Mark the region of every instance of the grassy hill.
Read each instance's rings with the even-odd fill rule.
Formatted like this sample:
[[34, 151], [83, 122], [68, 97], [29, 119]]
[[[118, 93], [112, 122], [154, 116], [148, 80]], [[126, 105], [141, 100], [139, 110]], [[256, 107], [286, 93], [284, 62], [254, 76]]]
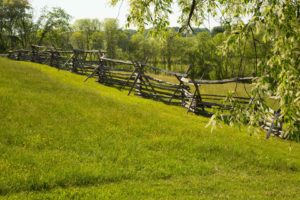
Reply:
[[251, 134], [244, 128], [223, 126], [212, 133], [205, 127], [209, 119], [186, 113], [185, 109], [167, 105], [133, 96], [127, 96], [127, 92], [100, 85], [93, 80], [83, 83], [84, 77], [38, 64], [12, 61], [0, 57], [0, 199], [256, 199], [300, 199], [300, 144], [277, 139], [265, 140], [263, 134]]

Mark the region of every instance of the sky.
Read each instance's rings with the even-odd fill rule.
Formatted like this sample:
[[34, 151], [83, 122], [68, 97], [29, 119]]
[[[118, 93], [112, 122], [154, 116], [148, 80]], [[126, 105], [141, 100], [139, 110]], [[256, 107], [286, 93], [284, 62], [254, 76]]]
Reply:
[[[73, 17], [72, 21], [82, 18], [96, 18], [101, 21], [106, 18], [117, 18], [121, 27], [125, 27], [126, 21], [126, 15], [127, 17], [129, 7], [126, 0], [121, 4], [121, 3], [114, 7], [110, 6], [107, 0], [29, 0], [34, 10], [34, 14], [36, 19], [40, 14], [41, 10], [46, 6], [49, 8], [54, 7], [61, 7], [69, 14]], [[170, 18], [170, 26], [178, 26], [177, 19], [180, 12], [178, 6], [174, 5], [172, 9], [174, 13]], [[205, 25], [206, 28], [210, 28], [217, 25], [216, 21], [211, 21], [210, 24]]]

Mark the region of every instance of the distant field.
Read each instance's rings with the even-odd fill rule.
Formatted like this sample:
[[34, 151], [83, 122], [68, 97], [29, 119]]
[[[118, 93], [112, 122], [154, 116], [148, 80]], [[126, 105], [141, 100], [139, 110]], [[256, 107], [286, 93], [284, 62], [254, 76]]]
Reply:
[[[213, 94], [226, 95], [231, 91], [235, 91], [236, 83], [228, 83], [226, 84], [214, 84], [208, 85], [210, 84], [205, 84], [200, 86], [201, 93], [209, 94]], [[250, 93], [251, 89], [251, 84], [245, 84], [239, 83], [238, 82], [236, 91], [238, 96], [244, 97], [248, 97], [248, 94], [246, 93]], [[176, 78], [175, 76], [163, 75], [162, 73], [161, 75], [151, 74], [151, 76], [152, 76], [159, 79], [164, 80], [169, 82], [178, 84], [179, 82]], [[192, 87], [193, 89], [193, 85], [189, 85]]]
[[[264, 140], [265, 133], [249, 131], [244, 127], [230, 127], [225, 125], [211, 133], [210, 128], [204, 128], [210, 119], [186, 113], [186, 109], [167, 105], [133, 96], [127, 96], [127, 92], [101, 85], [91, 79], [84, 84], [85, 77], [42, 65], [26, 62], [16, 62], [0, 57], [0, 199], [206, 199], [251, 199], [255, 200], [266, 199], [299, 199], [300, 191], [300, 144], [274, 138]], [[220, 88], [208, 88], [210, 92]]]
[[[231, 92], [235, 92], [235, 96], [241, 97], [245, 97], [250, 98], [251, 96], [251, 91], [253, 87], [253, 85], [251, 84], [237, 83], [228, 83], [224, 84], [206, 84], [200, 85], [199, 89], [201, 94], [207, 94], [222, 95], [226, 96]], [[155, 78], [173, 83], [178, 84], [178, 81], [175, 76], [171, 76], [162, 74], [151, 74], [151, 76], [155, 77]], [[268, 106], [269, 106], [273, 109], [276, 110], [278, 109], [279, 101], [271, 98], [266, 97]], [[188, 85], [190, 86], [192, 93], [195, 89], [195, 88], [192, 84]]]

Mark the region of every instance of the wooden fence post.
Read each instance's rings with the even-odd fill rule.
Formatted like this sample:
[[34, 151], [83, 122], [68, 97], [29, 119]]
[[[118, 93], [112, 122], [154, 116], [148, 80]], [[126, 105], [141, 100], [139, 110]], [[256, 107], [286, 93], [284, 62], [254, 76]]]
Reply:
[[31, 57], [31, 61], [33, 62], [37, 62], [38, 51], [34, 45], [31, 45], [31, 53], [32, 53]]
[[[135, 90], [135, 95], [140, 96], [142, 96], [142, 82], [141, 77], [139, 73], [140, 72], [135, 72], [135, 76], [137, 79]], [[140, 65], [138, 63], [137, 63], [137, 65]], [[140, 66], [138, 66], [136, 66], [138, 67]]]
[[107, 74], [106, 69], [107, 71], [105, 64], [103, 60], [101, 59], [99, 64], [98, 75], [98, 82], [101, 83], [106, 83], [108, 81], [107, 78]]
[[72, 63], [72, 72], [77, 73], [78, 73], [78, 69], [77, 69], [79, 65], [79, 50], [75, 50], [74, 48], [73, 52]]

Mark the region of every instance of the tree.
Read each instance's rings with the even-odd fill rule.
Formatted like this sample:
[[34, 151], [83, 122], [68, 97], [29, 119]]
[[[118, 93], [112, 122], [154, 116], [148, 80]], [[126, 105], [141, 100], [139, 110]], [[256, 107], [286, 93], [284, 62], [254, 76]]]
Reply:
[[[171, 7], [173, 3], [177, 2], [182, 11], [181, 16], [178, 18], [182, 25], [181, 31], [192, 29], [192, 24], [199, 25], [205, 20], [206, 15], [210, 15], [217, 17], [220, 12], [222, 13], [223, 24], [229, 36], [222, 49], [225, 57], [228, 51], [241, 51], [241, 61], [244, 56], [244, 51], [247, 39], [251, 38], [254, 46], [261, 42], [270, 44], [270, 53], [266, 55], [265, 59], [258, 59], [256, 51], [256, 64], [258, 68], [264, 69], [264, 73], [259, 77], [255, 85], [252, 95], [255, 99], [249, 107], [237, 108], [232, 111], [232, 115], [237, 114], [242, 117], [232, 117], [226, 122], [246, 123], [252, 125], [258, 125], [268, 111], [265, 95], [274, 96], [279, 100], [279, 105], [278, 109], [284, 117], [285, 127], [287, 135], [290, 139], [300, 140], [300, 72], [300, 58], [299, 54], [300, 44], [300, 4], [299, 0], [266, 1], [258, 0], [227, 0], [229, 1], [219, 0], [204, 1], [194, 0], [189, 1], [181, 0], [162, 0], [158, 1], [152, 0], [147, 1], [133, 0], [129, 0], [130, 12], [127, 19], [128, 23], [135, 25], [142, 31], [146, 25], [152, 25], [157, 31], [166, 30], [169, 24], [169, 17], [172, 12]], [[242, 19], [247, 16], [251, 18], [245, 23]], [[112, 4], [114, 5], [121, 0], [111, 0]], [[261, 36], [261, 41], [256, 37]], [[241, 70], [242, 65], [238, 66]]]
[[216, 34], [225, 32], [225, 31], [224, 27], [220, 26], [217, 26], [213, 28], [211, 32], [212, 36], [215, 36]]
[[132, 37], [135, 33], [135, 32], [128, 30], [119, 30], [118, 37], [118, 47], [121, 49], [124, 54], [122, 55], [126, 58], [124, 59], [129, 59], [129, 55], [131, 51], [131, 50], [135, 50], [133, 49], [131, 49], [131, 43], [130, 41]]
[[103, 50], [104, 48], [104, 33], [102, 32], [94, 32], [91, 36], [91, 47], [92, 49]]
[[173, 53], [174, 51], [175, 41], [175, 35], [174, 31], [170, 30], [168, 30], [168, 32], [166, 34], [166, 39], [163, 45], [163, 46], [162, 50], [164, 59], [163, 59], [167, 65], [167, 67], [170, 71], [171, 70]]
[[195, 76], [206, 78], [206, 79], [211, 77], [209, 77], [210, 72], [214, 71], [217, 74], [215, 67], [217, 66], [216, 55], [216, 46], [213, 42], [213, 40], [209, 32], [201, 32], [196, 35], [196, 47], [195, 56], [195, 61], [194, 65], [198, 67], [196, 68], [195, 72]]
[[8, 48], [16, 48], [20, 46], [25, 49], [32, 38], [33, 33], [35, 28], [32, 19], [32, 10], [27, 0], [0, 0], [0, 51], [4, 51]]
[[73, 48], [78, 49], [84, 49], [85, 45], [85, 39], [84, 35], [80, 32], [74, 32], [73, 34], [72, 32], [71, 39], [71, 43], [73, 47]]
[[[76, 31], [80, 32], [84, 35], [85, 39], [85, 47], [86, 49], [90, 49], [93, 44], [92, 43], [92, 36], [94, 40], [97, 38], [94, 38], [100, 35], [95, 35], [96, 32], [100, 32], [101, 28], [101, 24], [99, 20], [97, 19], [77, 19], [73, 25], [73, 29]], [[99, 40], [99, 37], [98, 38]]]
[[70, 30], [70, 23], [71, 16], [64, 11], [63, 9], [59, 8], [52, 8], [52, 10], [48, 11], [45, 7], [42, 14], [39, 18], [37, 24], [39, 28], [39, 36], [38, 45], [42, 45], [44, 40], [47, 35], [52, 33], [58, 30], [64, 32], [66, 32]]
[[104, 23], [104, 35], [106, 43], [106, 48], [108, 57], [115, 58], [117, 54], [118, 30], [118, 24], [117, 20], [113, 19], [105, 19], [103, 23]]
[[133, 35], [130, 40], [130, 54], [132, 59], [144, 62], [148, 61], [152, 57], [151, 52], [152, 49], [150, 45], [150, 38], [145, 37], [144, 35], [140, 33], [137, 33]]

